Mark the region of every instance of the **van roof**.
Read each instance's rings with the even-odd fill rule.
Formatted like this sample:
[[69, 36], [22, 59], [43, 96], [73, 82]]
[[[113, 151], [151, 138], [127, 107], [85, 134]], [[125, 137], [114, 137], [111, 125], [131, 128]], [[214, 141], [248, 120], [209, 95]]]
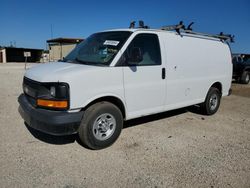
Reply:
[[[144, 31], [155, 33], [166, 33], [175, 34], [178, 32], [172, 31], [168, 31], [160, 29], [153, 29], [139, 28], [135, 28], [131, 29], [127, 28], [123, 28], [119, 29], [114, 29], [101, 31], [104, 32], [121, 31], [127, 31], [131, 32]], [[219, 38], [211, 36], [207, 36], [196, 34], [181, 32], [181, 35], [184, 36], [188, 36], [197, 38], [208, 39], [218, 41], [222, 41]]]
[[122, 28], [120, 29], [116, 29], [106, 30], [103, 32], [116, 31], [128, 31], [132, 32], [141, 31], [147, 31], [158, 32], [162, 31], [166, 32], [170, 32], [171, 31], [166, 31], [159, 29], [153, 29], [139, 28], [135, 28], [131, 29], [127, 28]]
[[229, 42], [233, 43], [234, 41], [234, 37], [236, 36], [229, 34], [225, 34], [222, 32], [221, 32], [218, 34], [212, 34], [193, 31], [192, 24], [193, 26], [194, 22], [192, 22], [186, 27], [183, 22], [184, 21], [180, 21], [177, 25], [172, 25], [162, 26], [161, 28], [157, 29], [150, 29], [150, 27], [143, 24], [145, 23], [141, 20], [139, 20], [139, 25], [140, 26], [136, 27], [135, 26], [136, 21], [134, 21], [130, 22], [129, 30], [128, 28], [124, 29], [120, 29], [106, 30], [109, 31], [128, 31], [132, 32], [141, 31], [145, 31], [155, 33], [166, 33], [177, 34], [182, 36], [186, 36], [198, 38], [214, 40], [224, 42]]

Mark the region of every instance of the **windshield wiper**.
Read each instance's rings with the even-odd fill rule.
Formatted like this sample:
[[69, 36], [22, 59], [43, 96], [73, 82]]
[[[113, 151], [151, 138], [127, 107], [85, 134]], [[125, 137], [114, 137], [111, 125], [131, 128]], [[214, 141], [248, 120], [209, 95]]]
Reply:
[[61, 59], [59, 59], [58, 62], [67, 62], [67, 59], [65, 58]]
[[75, 62], [76, 61], [79, 63], [87, 65], [98, 66], [108, 66], [102, 63], [96, 63], [79, 60], [78, 58], [75, 58]]
[[77, 58], [73, 59], [77, 62], [81, 64], [90, 65], [95, 65], [93, 63], [85, 61], [83, 61]]

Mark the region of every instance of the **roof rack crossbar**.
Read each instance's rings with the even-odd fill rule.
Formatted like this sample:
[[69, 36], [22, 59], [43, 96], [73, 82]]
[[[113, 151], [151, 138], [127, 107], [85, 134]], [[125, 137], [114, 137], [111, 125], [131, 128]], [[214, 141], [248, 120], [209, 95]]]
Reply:
[[208, 37], [217, 38], [224, 41], [230, 41], [232, 44], [234, 41], [234, 35], [229, 34], [225, 34], [222, 32], [219, 34], [212, 34], [199, 32], [195, 32], [191, 30], [184, 30], [184, 33], [192, 34], [197, 35], [204, 36]]
[[175, 25], [164, 26], [161, 28], [162, 30], [171, 31], [175, 30], [179, 35], [180, 33], [181, 28], [183, 30], [185, 30], [185, 24], [184, 26], [183, 21], [180, 21], [179, 24]]
[[233, 43], [234, 41], [234, 35], [228, 34], [224, 34], [222, 31], [221, 33], [216, 35], [217, 34], [212, 34], [197, 32], [193, 31], [192, 26], [194, 23], [195, 22], [191, 22], [188, 26], [187, 29], [185, 26], [182, 20], [181, 22], [180, 20], [179, 24], [175, 25], [164, 26], [161, 28], [162, 30], [171, 31], [175, 30], [180, 36], [182, 32], [183, 33], [187, 33], [197, 35], [209, 37], [217, 38], [224, 41], [228, 41]]

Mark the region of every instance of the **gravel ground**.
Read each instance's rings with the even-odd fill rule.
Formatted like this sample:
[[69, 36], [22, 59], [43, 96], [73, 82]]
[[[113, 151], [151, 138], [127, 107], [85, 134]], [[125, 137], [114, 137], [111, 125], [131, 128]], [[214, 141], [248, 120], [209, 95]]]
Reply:
[[223, 98], [221, 106], [217, 114], [208, 117], [195, 113], [193, 109], [182, 109], [156, 115], [127, 122], [117, 142], [107, 149], [96, 151], [85, 149], [76, 142], [75, 136], [59, 137], [52, 137], [27, 128], [17, 111], [18, 105], [17, 98], [21, 91], [21, 86], [24, 64], [0, 65], [0, 137], [1, 141], [0, 150], [0, 187], [111, 187], [211, 187], [250, 187], [250, 85], [243, 85], [233, 84], [233, 95]]

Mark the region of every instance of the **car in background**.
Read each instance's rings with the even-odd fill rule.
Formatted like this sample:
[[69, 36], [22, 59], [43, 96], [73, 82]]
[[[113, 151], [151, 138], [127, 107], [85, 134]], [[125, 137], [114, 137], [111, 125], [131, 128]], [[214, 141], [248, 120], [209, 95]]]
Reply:
[[250, 81], [250, 54], [233, 54], [233, 78], [238, 82], [244, 84], [248, 84]]

